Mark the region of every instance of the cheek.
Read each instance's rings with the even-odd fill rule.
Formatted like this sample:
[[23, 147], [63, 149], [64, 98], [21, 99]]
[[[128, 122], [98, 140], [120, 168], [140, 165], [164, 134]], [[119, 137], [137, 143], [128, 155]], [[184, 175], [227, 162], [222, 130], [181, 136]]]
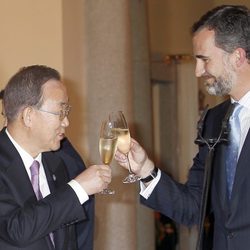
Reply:
[[37, 124], [37, 132], [39, 136], [42, 140], [54, 140], [60, 127], [60, 123], [54, 119], [48, 119], [44, 120], [39, 122], [41, 123]]
[[207, 64], [205, 70], [206, 68], [206, 73], [207, 73], [212, 76], [217, 77], [220, 75], [220, 68], [218, 66], [211, 62], [212, 63]]

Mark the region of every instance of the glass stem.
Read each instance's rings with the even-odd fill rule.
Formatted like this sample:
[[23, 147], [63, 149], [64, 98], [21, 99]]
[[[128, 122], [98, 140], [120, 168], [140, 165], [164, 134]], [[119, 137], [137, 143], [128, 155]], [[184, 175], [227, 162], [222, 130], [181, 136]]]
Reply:
[[133, 174], [132, 167], [131, 169], [130, 161], [128, 156], [128, 152], [126, 155], [128, 163], [128, 169], [130, 174]]

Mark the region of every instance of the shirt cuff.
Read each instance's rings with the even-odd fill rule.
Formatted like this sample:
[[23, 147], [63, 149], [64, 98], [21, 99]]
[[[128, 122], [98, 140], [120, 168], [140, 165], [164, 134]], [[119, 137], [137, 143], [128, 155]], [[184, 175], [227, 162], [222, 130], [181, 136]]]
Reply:
[[161, 175], [161, 172], [159, 168], [158, 171], [157, 175], [151, 182], [148, 186], [145, 186], [143, 182], [140, 182], [140, 189], [141, 187], [140, 195], [144, 197], [146, 199], [148, 199], [151, 194], [158, 183], [160, 179]]
[[88, 194], [86, 192], [79, 183], [75, 180], [70, 180], [72, 181], [68, 182], [68, 185], [72, 186], [71, 187], [75, 192], [81, 204], [82, 204], [88, 200], [89, 198]]

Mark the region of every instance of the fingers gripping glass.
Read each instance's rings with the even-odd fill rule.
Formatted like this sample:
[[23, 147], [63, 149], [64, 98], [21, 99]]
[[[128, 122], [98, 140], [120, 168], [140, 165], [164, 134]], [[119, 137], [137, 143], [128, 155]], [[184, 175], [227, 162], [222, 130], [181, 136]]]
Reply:
[[51, 114], [58, 116], [59, 116], [59, 120], [62, 121], [66, 118], [64, 117], [68, 117], [69, 113], [70, 113], [71, 107], [69, 104], [62, 104], [61, 107], [62, 105], [62, 109], [60, 111], [56, 112], [48, 111], [40, 108], [36, 110], [43, 112]]

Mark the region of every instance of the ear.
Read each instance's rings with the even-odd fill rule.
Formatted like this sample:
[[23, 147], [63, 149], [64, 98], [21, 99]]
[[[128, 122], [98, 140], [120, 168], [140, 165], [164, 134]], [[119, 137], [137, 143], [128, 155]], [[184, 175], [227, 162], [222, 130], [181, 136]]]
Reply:
[[34, 109], [31, 107], [26, 107], [22, 112], [21, 116], [22, 115], [23, 124], [24, 123], [26, 127], [31, 127], [32, 123], [32, 119], [34, 115]]
[[245, 50], [241, 48], [237, 48], [233, 53], [235, 57], [236, 66], [239, 67], [246, 61], [246, 52]]

